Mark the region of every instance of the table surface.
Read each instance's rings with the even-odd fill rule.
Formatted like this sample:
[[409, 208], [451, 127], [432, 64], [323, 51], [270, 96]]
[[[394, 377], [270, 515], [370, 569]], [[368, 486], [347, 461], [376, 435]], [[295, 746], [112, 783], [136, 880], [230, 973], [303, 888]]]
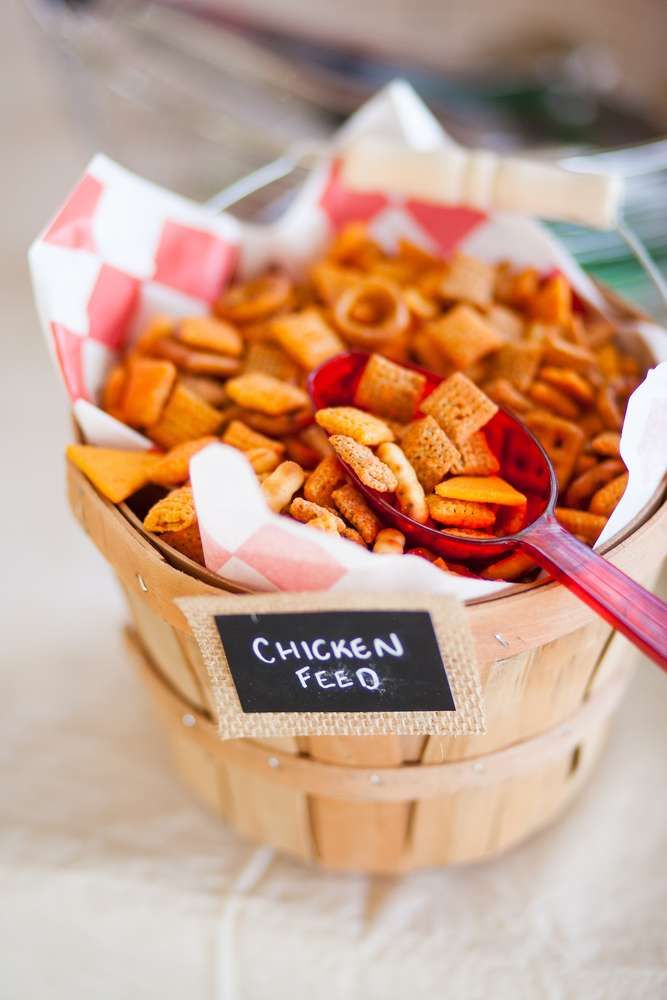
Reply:
[[0, 996], [5, 1000], [77, 998], [144, 1000], [260, 1000], [290, 998], [478, 998], [655, 998], [667, 995], [667, 882], [663, 875], [667, 818], [662, 791], [667, 743], [665, 678], [643, 660], [593, 781], [560, 824], [495, 863], [388, 879], [323, 874], [246, 843], [203, 811], [173, 776], [161, 732], [120, 642], [125, 610], [111, 573], [71, 519], [64, 502], [62, 449], [69, 433], [66, 404], [38, 332], [25, 264], [25, 248], [83, 167], [91, 151], [63, 112], [46, 56], [19, 5], [12, 0], [2, 11], [8, 80], [0, 95], [3, 134], [11, 135], [0, 159], [0, 180], [7, 194], [0, 233], [0, 272], [6, 285], [2, 334], [3, 540], [6, 585], [2, 605], [0, 870]]

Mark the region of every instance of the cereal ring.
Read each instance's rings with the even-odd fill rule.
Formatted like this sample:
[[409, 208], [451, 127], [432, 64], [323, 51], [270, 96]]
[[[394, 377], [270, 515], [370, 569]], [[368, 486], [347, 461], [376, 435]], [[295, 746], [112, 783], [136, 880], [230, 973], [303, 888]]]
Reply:
[[397, 286], [383, 279], [370, 277], [359, 282], [342, 293], [334, 303], [333, 312], [333, 319], [336, 326], [346, 340], [353, 345], [369, 348], [385, 344], [404, 332], [410, 324], [410, 314]]

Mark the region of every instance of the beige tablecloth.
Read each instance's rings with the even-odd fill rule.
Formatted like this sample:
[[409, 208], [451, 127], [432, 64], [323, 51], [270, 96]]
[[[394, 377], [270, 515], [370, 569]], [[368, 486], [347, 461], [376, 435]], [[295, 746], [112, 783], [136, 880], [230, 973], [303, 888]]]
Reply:
[[72, 521], [63, 502], [62, 448], [69, 432], [64, 399], [48, 365], [32, 311], [24, 260], [25, 247], [89, 156], [58, 112], [44, 63], [14, 2], [3, 7], [4, 65], [12, 85], [2, 88], [2, 134], [12, 135], [0, 158], [0, 182], [8, 193], [0, 233], [0, 274], [6, 286], [1, 326], [2, 532], [3, 583], [0, 688], [0, 997], [4, 1000], [308, 1000], [402, 1000], [406, 998], [650, 1000], [667, 995], [667, 881], [664, 876], [667, 820], [663, 789], [667, 751], [667, 679], [644, 661], [592, 783], [560, 825], [494, 864], [381, 879], [321, 874], [247, 844], [206, 814], [174, 778], [157, 723], [122, 648], [119, 631], [125, 612], [109, 571]]

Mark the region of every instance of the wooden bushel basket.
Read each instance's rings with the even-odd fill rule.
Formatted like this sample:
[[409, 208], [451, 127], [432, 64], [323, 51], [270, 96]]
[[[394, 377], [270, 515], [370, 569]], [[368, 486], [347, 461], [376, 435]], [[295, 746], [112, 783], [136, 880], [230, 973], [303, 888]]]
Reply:
[[[199, 798], [245, 836], [331, 868], [373, 872], [395, 872], [493, 857], [549, 823], [565, 808], [590, 773], [628, 679], [628, 645], [563, 587], [553, 582], [516, 586], [500, 597], [468, 604], [467, 612], [479, 659], [488, 726], [486, 735], [461, 737], [327, 736], [222, 741], [217, 738], [209, 679], [191, 630], [173, 599], [180, 596], [218, 596], [235, 588], [147, 534], [128, 507], [117, 508], [105, 501], [73, 466], [68, 465], [68, 492], [73, 512], [115, 572], [127, 596], [133, 624], [127, 642], [166, 725], [178, 769]], [[649, 585], [655, 579], [667, 538], [667, 505], [643, 512], [605, 552], [614, 564]]]

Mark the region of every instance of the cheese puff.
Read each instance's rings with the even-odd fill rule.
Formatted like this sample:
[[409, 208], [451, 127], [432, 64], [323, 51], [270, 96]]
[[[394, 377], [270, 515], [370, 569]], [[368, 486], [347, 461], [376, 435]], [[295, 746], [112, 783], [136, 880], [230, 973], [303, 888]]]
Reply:
[[402, 449], [393, 442], [381, 443], [377, 450], [378, 457], [393, 471], [397, 481], [396, 496], [400, 510], [419, 523], [426, 523], [429, 516], [424, 490], [418, 479], [415, 471]]
[[276, 469], [267, 476], [261, 484], [261, 488], [269, 508], [276, 513], [282, 511], [291, 501], [295, 493], [302, 487], [305, 477], [304, 471], [297, 463], [290, 461], [284, 461]]

